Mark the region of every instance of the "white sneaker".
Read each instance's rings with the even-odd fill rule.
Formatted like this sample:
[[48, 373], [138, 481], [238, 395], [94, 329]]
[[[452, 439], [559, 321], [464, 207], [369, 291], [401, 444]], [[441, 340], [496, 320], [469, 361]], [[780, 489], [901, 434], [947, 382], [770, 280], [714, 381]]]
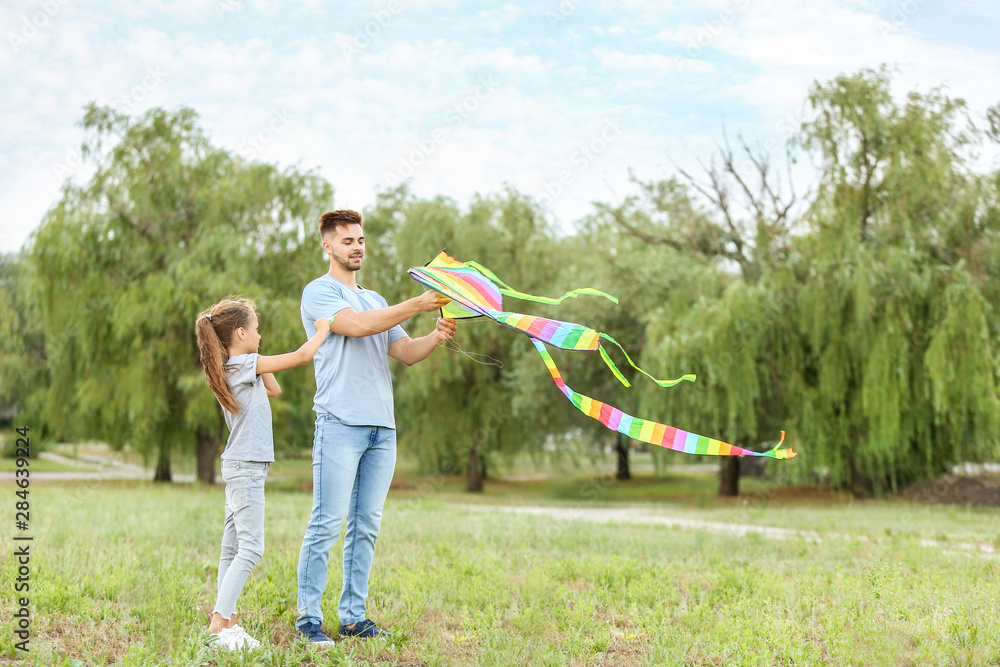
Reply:
[[242, 649], [244, 646], [252, 650], [260, 648], [261, 644], [258, 640], [249, 635], [240, 625], [234, 625], [227, 628], [234, 638], [236, 645], [236, 649]]
[[216, 633], [213, 638], [215, 649], [223, 648], [231, 650], [234, 648], [234, 643], [235, 637], [229, 628], [223, 628], [220, 632]]
[[244, 646], [252, 650], [259, 648], [261, 646], [260, 642], [251, 636], [239, 625], [234, 625], [220, 631], [216, 636], [216, 647], [220, 647], [235, 651], [243, 650]]

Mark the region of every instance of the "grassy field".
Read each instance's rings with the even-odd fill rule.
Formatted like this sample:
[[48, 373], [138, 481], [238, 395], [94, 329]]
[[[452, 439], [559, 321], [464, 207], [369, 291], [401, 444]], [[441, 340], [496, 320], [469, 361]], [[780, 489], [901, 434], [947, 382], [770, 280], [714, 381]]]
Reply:
[[[223, 504], [222, 488], [128, 482], [32, 483], [31, 601], [33, 612], [30, 662], [39, 665], [750, 665], [989, 665], [1000, 661], [1000, 627], [996, 511], [914, 506], [898, 502], [856, 502], [816, 490], [771, 487], [763, 483], [745, 483], [743, 499], [717, 500], [712, 477], [679, 475], [667, 480], [639, 479], [626, 484], [590, 476], [519, 484], [492, 483], [481, 497], [460, 493], [461, 480], [401, 476], [388, 501], [371, 584], [369, 615], [396, 633], [391, 641], [344, 640], [325, 650], [311, 649], [293, 639], [296, 563], [311, 496], [290, 468], [268, 488], [266, 552], [237, 605], [240, 623], [268, 647], [245, 655], [218, 655], [205, 644], [204, 630], [213, 602]], [[557, 508], [640, 507], [668, 516], [816, 531], [820, 539], [772, 539], [756, 533], [741, 537], [711, 530], [513, 515], [498, 508], [474, 509], [455, 504], [544, 505]], [[17, 575], [12, 527], [2, 537], [0, 657], [21, 659], [13, 645], [13, 583]], [[335, 631], [340, 575], [338, 542], [324, 604], [328, 628]], [[7, 496], [12, 526], [16, 488], [6, 483], [0, 489]]]

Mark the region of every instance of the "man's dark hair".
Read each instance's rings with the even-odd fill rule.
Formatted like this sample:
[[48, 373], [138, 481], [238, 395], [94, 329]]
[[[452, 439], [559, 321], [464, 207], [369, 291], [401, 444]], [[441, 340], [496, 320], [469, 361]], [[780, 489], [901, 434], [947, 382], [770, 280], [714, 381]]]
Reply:
[[334, 231], [337, 227], [345, 227], [354, 224], [362, 225], [362, 217], [358, 212], [351, 210], [336, 210], [323, 213], [319, 219], [319, 229], [321, 238], [325, 237], [326, 233]]

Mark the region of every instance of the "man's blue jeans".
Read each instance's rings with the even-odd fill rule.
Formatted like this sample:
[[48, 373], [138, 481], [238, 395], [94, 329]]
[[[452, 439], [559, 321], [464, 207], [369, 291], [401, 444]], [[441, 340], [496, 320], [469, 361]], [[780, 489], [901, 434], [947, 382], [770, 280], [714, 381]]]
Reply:
[[323, 620], [321, 602], [327, 580], [329, 554], [339, 535], [345, 515], [347, 526], [344, 545], [343, 586], [338, 610], [340, 623], [348, 625], [365, 620], [369, 576], [384, 503], [393, 475], [396, 458], [396, 434], [393, 428], [345, 425], [330, 414], [317, 414], [313, 448], [313, 508], [301, 548], [298, 570], [298, 627], [310, 622], [321, 624]]

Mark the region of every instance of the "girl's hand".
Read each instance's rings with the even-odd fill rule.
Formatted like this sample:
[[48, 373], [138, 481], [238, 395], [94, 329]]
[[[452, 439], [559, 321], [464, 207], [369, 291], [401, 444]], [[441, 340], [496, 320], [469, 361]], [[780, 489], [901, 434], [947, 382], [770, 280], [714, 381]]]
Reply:
[[330, 323], [329, 318], [322, 318], [314, 321], [314, 327], [317, 332], [323, 332], [330, 333]]

